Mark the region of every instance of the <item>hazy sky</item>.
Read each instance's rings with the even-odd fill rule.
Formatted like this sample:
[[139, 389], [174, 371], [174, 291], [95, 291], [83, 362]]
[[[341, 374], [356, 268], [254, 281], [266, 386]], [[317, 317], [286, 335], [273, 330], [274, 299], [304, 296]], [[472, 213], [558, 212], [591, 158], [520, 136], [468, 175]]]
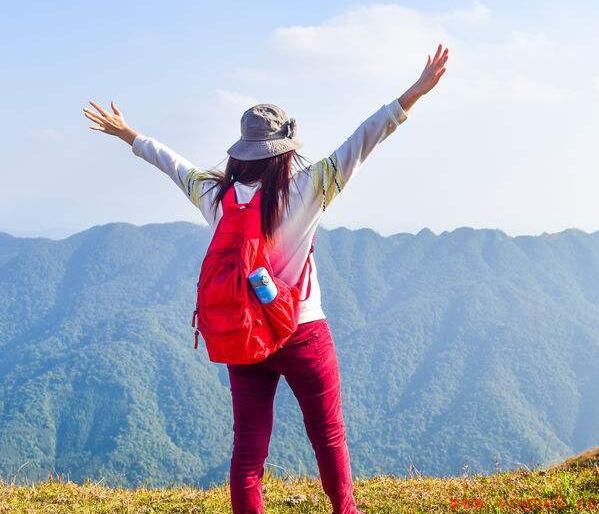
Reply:
[[449, 67], [439, 87], [413, 108], [407, 121], [373, 153], [326, 215], [325, 226], [371, 227], [385, 234], [428, 227], [437, 232], [463, 226], [500, 228], [511, 234], [553, 232], [572, 226], [589, 231], [599, 230], [599, 174], [597, 152], [599, 144], [599, 2], [574, 0], [472, 2], [424, 1], [381, 3], [330, 1], [193, 2], [148, 0], [127, 2], [105, 1], [95, 10], [89, 2], [4, 2], [0, 18], [2, 167], [0, 171], [0, 230], [17, 234], [61, 236], [101, 222], [127, 221], [139, 224], [177, 220], [201, 221], [199, 213], [164, 175], [132, 155], [126, 144], [90, 130], [80, 111], [88, 99], [115, 100], [133, 127], [159, 139], [202, 167], [212, 167], [226, 157], [226, 148], [238, 137], [240, 113], [255, 102], [277, 103], [298, 120], [304, 155], [316, 160], [336, 149], [365, 117], [400, 94], [417, 78], [428, 53], [441, 41], [451, 48]]

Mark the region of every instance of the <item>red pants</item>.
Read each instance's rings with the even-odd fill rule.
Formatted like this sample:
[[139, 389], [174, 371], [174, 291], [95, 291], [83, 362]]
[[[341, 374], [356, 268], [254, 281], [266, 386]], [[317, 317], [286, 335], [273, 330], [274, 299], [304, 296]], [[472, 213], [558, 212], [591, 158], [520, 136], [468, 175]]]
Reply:
[[315, 453], [324, 490], [332, 502], [334, 514], [356, 514], [349, 455], [342, 412], [339, 368], [333, 339], [326, 319], [300, 324], [296, 332], [284, 347], [260, 363], [249, 365], [228, 365], [233, 404], [234, 424], [234, 439], [230, 473], [231, 500], [234, 514], [260, 514], [264, 513], [261, 481], [273, 423], [273, 402], [280, 375], [285, 377], [299, 403], [308, 435]]

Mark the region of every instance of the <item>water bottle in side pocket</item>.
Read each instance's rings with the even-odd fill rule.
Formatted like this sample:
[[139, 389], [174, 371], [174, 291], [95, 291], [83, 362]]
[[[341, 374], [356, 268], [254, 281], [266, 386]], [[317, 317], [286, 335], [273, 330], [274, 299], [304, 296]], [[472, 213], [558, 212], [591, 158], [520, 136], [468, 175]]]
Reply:
[[278, 293], [277, 287], [267, 271], [264, 267], [260, 267], [249, 274], [248, 278], [260, 302], [264, 304], [267, 304], [273, 301], [276, 297]]

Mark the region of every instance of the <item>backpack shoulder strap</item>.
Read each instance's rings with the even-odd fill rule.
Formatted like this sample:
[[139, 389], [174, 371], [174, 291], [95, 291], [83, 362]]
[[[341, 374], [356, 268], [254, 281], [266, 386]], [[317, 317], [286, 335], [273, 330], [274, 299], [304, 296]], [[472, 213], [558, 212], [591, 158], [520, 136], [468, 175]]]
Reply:
[[261, 197], [261, 187], [257, 187], [249, 203], [250, 206], [259, 206], [261, 202], [260, 203]]
[[306, 291], [304, 298], [300, 298], [300, 302], [308, 299], [311, 293], [311, 279], [312, 265], [311, 256], [314, 251], [314, 244], [315, 238], [314, 238], [311, 245], [307, 258], [298, 281], [298, 284], [300, 288], [300, 292], [307, 273], [308, 277], [308, 283]]
[[222, 199], [223, 212], [230, 210], [233, 206], [237, 204], [236, 193], [233, 183], [232, 183], [228, 187]]

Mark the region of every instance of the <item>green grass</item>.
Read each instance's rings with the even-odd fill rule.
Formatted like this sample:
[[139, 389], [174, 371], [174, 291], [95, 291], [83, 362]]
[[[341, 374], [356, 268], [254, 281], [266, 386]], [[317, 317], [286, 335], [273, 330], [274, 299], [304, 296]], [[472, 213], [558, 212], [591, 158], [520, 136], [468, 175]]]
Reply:
[[[491, 513], [526, 512], [599, 513], [599, 449], [594, 449], [547, 469], [527, 470], [523, 469], [493, 474], [443, 478], [416, 476], [405, 478], [383, 476], [355, 481], [355, 493], [359, 507], [366, 513], [388, 514], [411, 513], [447, 513], [468, 512]], [[23, 485], [0, 483], [0, 513], [153, 513], [227, 514], [231, 512], [227, 484], [207, 490], [184, 487], [157, 489], [111, 489], [89, 482], [82, 485], [56, 480], [49, 480], [42, 483]], [[272, 476], [265, 476], [264, 493], [267, 514], [330, 514], [330, 507], [317, 479], [305, 478], [283, 480]]]

